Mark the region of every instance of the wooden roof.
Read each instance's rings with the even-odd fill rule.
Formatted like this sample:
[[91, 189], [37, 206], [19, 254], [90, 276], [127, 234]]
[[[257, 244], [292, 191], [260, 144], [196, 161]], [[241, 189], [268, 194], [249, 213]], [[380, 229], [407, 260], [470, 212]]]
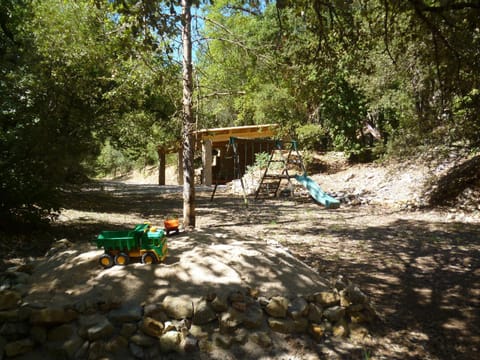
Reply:
[[273, 137], [277, 134], [278, 125], [274, 124], [268, 124], [264, 125], [253, 125], [233, 127], [217, 128], [197, 130], [195, 133], [197, 137], [197, 141], [210, 140], [213, 142], [211, 144], [228, 142], [231, 137], [247, 138], [249, 139]]

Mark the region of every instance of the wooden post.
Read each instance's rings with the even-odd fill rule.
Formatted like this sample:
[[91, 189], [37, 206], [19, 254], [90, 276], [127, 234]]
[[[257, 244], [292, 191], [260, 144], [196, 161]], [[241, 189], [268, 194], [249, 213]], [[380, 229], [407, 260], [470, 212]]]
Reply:
[[158, 168], [158, 185], [163, 186], [161, 185], [165, 185], [165, 175], [166, 161], [166, 157], [164, 149], [160, 148], [158, 148], [159, 167]]
[[202, 154], [203, 172], [203, 176], [202, 180], [203, 184], [208, 186], [212, 185], [212, 144], [211, 140], [207, 139], [205, 139], [202, 144]]

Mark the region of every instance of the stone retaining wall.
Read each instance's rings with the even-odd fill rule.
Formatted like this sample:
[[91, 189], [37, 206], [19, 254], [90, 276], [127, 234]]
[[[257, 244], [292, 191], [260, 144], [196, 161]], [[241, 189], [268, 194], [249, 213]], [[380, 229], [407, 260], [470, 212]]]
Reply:
[[284, 334], [310, 334], [315, 341], [320, 342], [330, 336], [347, 337], [360, 340], [368, 334], [367, 324], [374, 320], [375, 314], [364, 293], [354, 285], [338, 281], [332, 291], [322, 292], [291, 298], [280, 296], [263, 297], [254, 289], [249, 289], [205, 294], [202, 298], [194, 300], [186, 296], [166, 296], [162, 302], [132, 305], [124, 304], [120, 301], [84, 300], [62, 306], [27, 303], [23, 298], [28, 291], [28, 273], [21, 268], [0, 275], [0, 360], [34, 352], [44, 354], [43, 359], [72, 359], [127, 358], [152, 359], [169, 352], [186, 353], [209, 352], [214, 347], [228, 349], [235, 344], [251, 342], [264, 349], [272, 346], [272, 332]]

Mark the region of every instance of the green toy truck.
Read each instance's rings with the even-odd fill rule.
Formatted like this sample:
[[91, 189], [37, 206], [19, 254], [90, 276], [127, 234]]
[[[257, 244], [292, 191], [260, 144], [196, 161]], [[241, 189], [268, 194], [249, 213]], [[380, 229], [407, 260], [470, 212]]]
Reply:
[[105, 268], [109, 268], [115, 265], [127, 265], [131, 258], [139, 258], [143, 264], [150, 264], [163, 261], [168, 253], [166, 237], [163, 229], [152, 228], [148, 223], [136, 225], [133, 230], [121, 231], [102, 231], [96, 239], [96, 244], [98, 248], [102, 248], [106, 251], [99, 259], [99, 263]]

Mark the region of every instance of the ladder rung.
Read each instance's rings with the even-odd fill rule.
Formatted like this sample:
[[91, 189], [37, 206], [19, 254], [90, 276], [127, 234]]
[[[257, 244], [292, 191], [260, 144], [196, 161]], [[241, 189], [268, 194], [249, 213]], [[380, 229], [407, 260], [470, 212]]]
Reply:
[[259, 195], [260, 193], [267, 194], [271, 194], [276, 193], [278, 188], [277, 186], [265, 187], [261, 186], [258, 190]]
[[263, 177], [266, 179], [288, 179], [292, 177], [293, 176], [285, 175], [274, 175], [268, 174]]
[[278, 184], [278, 182], [274, 183], [273, 182], [271, 183], [263, 183], [259, 186], [262, 188], [268, 188], [274, 186], [272, 187], [276, 187]]
[[257, 194], [262, 195], [260, 194], [267, 195], [275, 194], [278, 192], [274, 189], [273, 189], [266, 191], [267, 190], [263, 191], [261, 191]]

